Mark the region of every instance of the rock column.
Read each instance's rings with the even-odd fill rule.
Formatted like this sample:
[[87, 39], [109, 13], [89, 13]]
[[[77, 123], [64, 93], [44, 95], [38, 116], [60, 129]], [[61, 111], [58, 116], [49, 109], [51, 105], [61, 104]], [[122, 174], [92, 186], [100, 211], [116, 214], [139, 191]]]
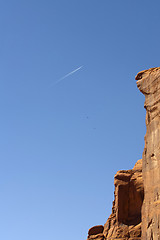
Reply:
[[146, 110], [146, 126], [145, 145], [143, 153], [142, 162], [142, 174], [144, 185], [144, 199], [142, 209], [142, 240], [160, 240], [160, 68], [153, 68], [148, 70], [143, 71], [137, 74], [136, 78], [138, 87], [141, 92], [145, 95], [145, 102], [144, 106]]

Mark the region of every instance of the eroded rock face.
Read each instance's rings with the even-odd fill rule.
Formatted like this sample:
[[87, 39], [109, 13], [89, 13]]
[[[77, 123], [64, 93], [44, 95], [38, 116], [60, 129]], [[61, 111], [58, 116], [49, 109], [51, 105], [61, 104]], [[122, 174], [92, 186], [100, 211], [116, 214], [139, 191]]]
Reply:
[[102, 227], [96, 226], [89, 230], [88, 240], [94, 239], [101, 240], [113, 240], [115, 239], [136, 240], [140, 239], [145, 240], [160, 240], [160, 68], [151, 68], [151, 69], [143, 71], [137, 74], [136, 79], [138, 88], [145, 96], [145, 102], [144, 106], [146, 110], [146, 127], [147, 129], [145, 137], [145, 145], [143, 153], [142, 162], [140, 159], [132, 170], [124, 171], [118, 171], [114, 178], [115, 190], [115, 199], [113, 203], [112, 212], [106, 223], [102, 233]]
[[142, 160], [139, 160], [136, 164], [132, 170], [118, 171], [114, 178], [115, 191], [114, 196], [115, 194], [115, 200], [113, 203], [112, 213], [104, 226], [104, 235], [105, 239], [140, 239], [141, 235], [141, 209], [143, 201], [144, 194], [143, 193], [142, 168]]
[[142, 170], [142, 160], [139, 160], [136, 164], [132, 170], [126, 170], [118, 171], [114, 178], [115, 192], [114, 191], [115, 198], [112, 209], [112, 213], [104, 226], [104, 230], [102, 232], [102, 226], [96, 226], [90, 229], [88, 233], [88, 240], [95, 239], [99, 240], [120, 239], [137, 239], [141, 239], [141, 208], [143, 201], [143, 193]]
[[144, 201], [142, 209], [142, 239], [145, 240], [152, 240], [150, 239], [159, 240], [160, 238], [160, 68], [153, 68], [148, 70], [143, 71], [137, 74], [136, 78], [138, 87], [141, 92], [145, 95], [146, 120], [146, 125], [147, 129], [145, 137], [145, 146], [143, 154], [143, 168], [142, 166], [144, 185]]
[[99, 226], [95, 226], [89, 229], [88, 234], [88, 239], [92, 240], [96, 239], [97, 240], [104, 240], [104, 234], [103, 236], [104, 227], [101, 225], [97, 225]]

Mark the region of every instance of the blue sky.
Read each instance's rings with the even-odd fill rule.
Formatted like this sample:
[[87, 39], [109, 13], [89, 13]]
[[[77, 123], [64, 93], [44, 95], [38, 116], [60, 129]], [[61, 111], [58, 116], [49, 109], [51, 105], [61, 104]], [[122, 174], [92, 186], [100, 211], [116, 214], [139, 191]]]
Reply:
[[[144, 146], [145, 124], [144, 96], [138, 91], [134, 78], [137, 72], [152, 67], [159, 66], [160, 46], [160, 18], [159, 11], [160, 5], [159, 1], [133, 1], [83, 0], [79, 1], [49, 0], [31, 0], [0, 1], [0, 77], [1, 81], [0, 96], [0, 109], [1, 113], [0, 122], [0, 157], [1, 161], [0, 174], [0, 188], [1, 192], [0, 205], [1, 224], [0, 239], [7, 240], [62, 240], [79, 240], [86, 239], [88, 230], [91, 226], [105, 223], [111, 211], [114, 187], [113, 185], [114, 175], [119, 169], [131, 169], [137, 160], [141, 158]], [[83, 65], [81, 69], [56, 84], [58, 80]]]

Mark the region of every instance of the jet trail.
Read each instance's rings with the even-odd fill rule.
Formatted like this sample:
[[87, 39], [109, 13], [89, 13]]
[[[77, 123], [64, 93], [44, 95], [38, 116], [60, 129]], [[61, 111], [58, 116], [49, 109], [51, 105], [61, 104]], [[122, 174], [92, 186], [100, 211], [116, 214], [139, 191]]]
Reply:
[[67, 74], [61, 78], [59, 79], [50, 86], [52, 86], [57, 84], [63, 80], [76, 72], [82, 68], [84, 66], [81, 66], [71, 72]]

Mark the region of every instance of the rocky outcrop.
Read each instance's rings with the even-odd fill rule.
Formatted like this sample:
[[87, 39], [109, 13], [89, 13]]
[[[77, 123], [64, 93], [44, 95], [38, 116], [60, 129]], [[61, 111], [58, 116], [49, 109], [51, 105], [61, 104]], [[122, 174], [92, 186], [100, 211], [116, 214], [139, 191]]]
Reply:
[[114, 178], [115, 192], [114, 191], [115, 198], [112, 209], [112, 213], [104, 226], [104, 230], [102, 232], [103, 226], [96, 226], [90, 229], [88, 233], [88, 240], [95, 239], [100, 240], [107, 239], [105, 240], [114, 239], [140, 239], [141, 235], [141, 208], [143, 201], [143, 193], [142, 170], [142, 160], [139, 160], [136, 164], [132, 170], [125, 170], [118, 171]]
[[97, 240], [104, 240], [104, 233], [103, 235], [104, 227], [101, 225], [97, 225], [99, 226], [95, 226], [89, 229], [88, 234], [88, 239], [92, 240], [96, 239]]
[[143, 153], [143, 165], [142, 169], [143, 173], [144, 189], [145, 194], [144, 195], [144, 201], [142, 209], [142, 239], [145, 240], [152, 240], [150, 239], [159, 240], [160, 238], [160, 68], [154, 68], [147, 70], [143, 71], [137, 74], [136, 78], [138, 87], [141, 92], [145, 95], [145, 104], [144, 106], [146, 110], [146, 126], [145, 145]]
[[113, 203], [112, 213], [104, 226], [104, 235], [105, 239], [117, 239], [122, 238], [128, 239], [132, 238], [132, 239], [136, 238], [141, 237], [141, 209], [143, 201], [143, 194], [142, 169], [142, 160], [139, 160], [135, 166], [132, 170], [122, 171], [118, 171], [114, 178], [115, 191], [114, 196], [115, 194], [115, 200]]
[[114, 178], [115, 192], [114, 191], [115, 199], [113, 203], [112, 213], [104, 226], [104, 235], [105, 239], [139, 239], [141, 236], [141, 209], [143, 201], [143, 194], [142, 169], [142, 160], [140, 160], [136, 163], [135, 167], [131, 170], [122, 171], [118, 171]]
[[140, 239], [145, 240], [160, 240], [160, 68], [152, 68], [138, 73], [136, 77], [138, 89], [145, 95], [145, 102], [144, 106], [146, 110], [146, 126], [145, 145], [142, 160], [138, 161], [132, 170], [122, 171], [118, 171], [114, 178], [115, 192], [114, 191], [115, 198], [112, 209], [112, 213], [104, 226], [96, 226], [90, 229], [88, 233], [88, 240], [112, 240], [116, 239], [131, 240], [136, 240]]

